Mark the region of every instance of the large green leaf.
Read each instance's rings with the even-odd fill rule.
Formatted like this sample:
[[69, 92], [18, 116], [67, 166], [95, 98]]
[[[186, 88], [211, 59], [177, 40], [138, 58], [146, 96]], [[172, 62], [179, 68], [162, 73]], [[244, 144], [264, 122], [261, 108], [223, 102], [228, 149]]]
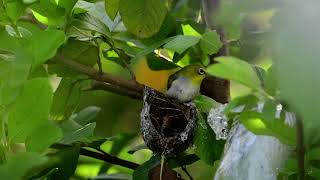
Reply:
[[31, 66], [32, 60], [32, 56], [21, 47], [19, 39], [9, 36], [5, 30], [0, 30], [0, 51], [2, 55], [0, 58], [0, 105], [7, 105], [13, 102], [20, 92], [20, 89], [24, 82], [27, 80]]
[[247, 129], [255, 134], [262, 135], [268, 135], [273, 136], [277, 138], [282, 142], [291, 145], [295, 145], [296, 141], [295, 128], [291, 127], [287, 125], [281, 120], [280, 119], [276, 120], [264, 120], [262, 115], [260, 113], [251, 111], [247, 111], [240, 114], [240, 121]]
[[134, 34], [141, 38], [146, 38], [151, 36], [158, 32], [165, 18], [167, 11], [166, 4], [165, 6], [165, 1], [157, 0], [120, 0], [120, 4], [119, 11], [122, 18], [124, 24], [129, 31]]
[[21, 0], [13, 0], [11, 1], [7, 1], [3, 2], [5, 5], [5, 9], [7, 16], [12, 20], [10, 21], [16, 22], [23, 13], [24, 13], [26, 6]]
[[180, 54], [182, 53], [189, 48], [195, 45], [199, 42], [201, 37], [195, 36], [189, 36], [179, 35], [165, 45], [164, 48], [174, 51]]
[[6, 164], [0, 166], [0, 175], [1, 179], [8, 180], [17, 180], [26, 179], [27, 174], [33, 169], [41, 166], [45, 164], [48, 160], [48, 158], [32, 152], [25, 152], [27, 153], [23, 153], [15, 155], [9, 158], [9, 159]]
[[252, 67], [251, 65], [244, 61], [234, 57], [219, 57], [215, 59], [219, 63], [212, 65], [207, 68], [207, 72], [212, 75], [223, 78], [233, 80], [246, 86], [254, 90], [261, 90], [260, 81], [256, 73]]
[[179, 68], [179, 66], [172, 62], [165, 59], [154, 54], [151, 54], [147, 56], [147, 63], [150, 69], [153, 70], [166, 70], [170, 69]]
[[92, 121], [99, 113], [101, 109], [100, 107], [94, 106], [89, 106], [77, 113], [76, 118], [75, 116], [74, 121], [83, 126]]
[[[91, 42], [87, 42], [74, 40], [69, 40], [68, 43], [63, 46], [62, 47], [60, 53], [62, 53], [65, 58], [69, 58], [82, 64], [89, 66], [91, 66], [95, 65], [99, 58], [99, 53], [97, 47], [92, 44]], [[52, 61], [58, 61], [54, 64], [49, 64], [48, 68], [50, 73], [55, 73], [62, 77], [72, 77], [77, 76], [82, 73], [80, 73], [76, 71], [71, 69], [67, 66], [61, 63], [59, 63], [59, 61], [54, 58]]]
[[105, 6], [106, 12], [110, 18], [110, 19], [114, 20], [118, 12], [119, 8], [119, 4], [120, 0], [105, 0]]
[[42, 64], [49, 59], [53, 57], [56, 53], [58, 48], [65, 42], [66, 38], [64, 32], [59, 30], [42, 30], [31, 24], [24, 24], [23, 27], [25, 27], [32, 33], [32, 37], [30, 39], [30, 43], [28, 47], [27, 47], [30, 52], [33, 56], [34, 58], [33, 67], [35, 68]]
[[[72, 131], [64, 130], [64, 136], [61, 141], [61, 143], [68, 144], [80, 141], [85, 141], [89, 138], [93, 137], [94, 130], [96, 125], [96, 123], [90, 123], [77, 129]], [[70, 127], [67, 127], [63, 126], [62, 125], [63, 129], [66, 129]]]
[[8, 128], [9, 138], [14, 142], [23, 142], [30, 133], [40, 126], [48, 122], [49, 112], [52, 100], [52, 89], [48, 79], [46, 78], [36, 78], [27, 81], [24, 86], [20, 96], [16, 100], [14, 104], [10, 110], [8, 122]]
[[202, 50], [205, 54], [211, 55], [218, 52], [218, 51], [222, 46], [222, 41], [221, 43], [220, 38], [216, 31], [211, 31], [202, 35], [202, 37], [200, 41], [200, 46]]
[[216, 106], [217, 106], [217, 103], [212, 99], [208, 97], [204, 96], [197, 96], [195, 100], [194, 101], [196, 105], [197, 109], [197, 127], [195, 132], [195, 136], [193, 140], [194, 145], [195, 149], [195, 154], [203, 161], [210, 165], [213, 165], [216, 160], [219, 159], [223, 150], [224, 144], [225, 141], [221, 140], [216, 140], [216, 138], [215, 134], [210, 126], [208, 125], [207, 120], [207, 114], [210, 110]]
[[60, 128], [54, 124], [52, 123], [47, 123], [37, 128], [27, 137], [26, 142], [26, 147], [27, 151], [38, 152], [40, 153], [47, 149], [50, 145], [54, 143], [59, 141], [62, 137], [62, 132]]

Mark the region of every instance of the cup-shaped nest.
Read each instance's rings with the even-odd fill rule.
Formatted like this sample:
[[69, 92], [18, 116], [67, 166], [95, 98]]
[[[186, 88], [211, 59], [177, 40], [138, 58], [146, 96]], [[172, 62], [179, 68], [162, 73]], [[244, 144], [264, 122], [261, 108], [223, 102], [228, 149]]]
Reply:
[[173, 98], [167, 96], [150, 88], [146, 87], [144, 91], [144, 101], [143, 108], [141, 112], [141, 132], [144, 140], [146, 144], [153, 152], [157, 154], [170, 155], [175, 155], [179, 153], [184, 151], [189, 146], [192, 141], [196, 124], [196, 109], [194, 103], [183, 103]]

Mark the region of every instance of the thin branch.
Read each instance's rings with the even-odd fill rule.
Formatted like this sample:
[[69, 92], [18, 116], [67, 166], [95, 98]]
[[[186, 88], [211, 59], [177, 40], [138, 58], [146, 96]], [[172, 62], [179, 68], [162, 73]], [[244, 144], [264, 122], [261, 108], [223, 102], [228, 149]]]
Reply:
[[108, 38], [105, 38], [105, 42], [109, 45], [111, 49], [115, 51], [115, 52], [119, 57], [119, 58], [122, 62], [124, 66], [129, 72], [133, 81], [136, 81], [136, 77], [133, 71], [127, 62], [127, 60], [130, 60], [130, 57], [120, 50], [114, 46], [113, 41]]
[[193, 180], [193, 178], [189, 172], [187, 170], [185, 166], [181, 166], [181, 169], [186, 173], [190, 180]]
[[92, 79], [103, 82], [120, 87], [128, 91], [132, 91], [134, 92], [142, 95], [144, 86], [134, 81], [127, 80], [113, 75], [109, 73], [105, 73], [101, 74], [100, 72], [95, 69], [79, 63], [73, 60], [69, 59], [65, 57], [61, 54], [57, 54], [56, 56], [58, 61], [66, 65], [79, 72], [87, 75], [91, 77]]
[[139, 165], [139, 164], [118, 158], [119, 157], [112, 156], [106, 153], [102, 153], [91, 151], [87, 149], [83, 148], [80, 148], [80, 155], [81, 155], [94, 158], [97, 159], [102, 160], [109, 163], [121, 166], [126, 167], [133, 170], [140, 166]]
[[[81, 147], [80, 150], [80, 155], [90, 157], [104, 161], [112, 164], [121, 166], [126, 167], [133, 170], [140, 166], [139, 164], [129, 161], [121, 159], [117, 157], [109, 155], [109, 154], [102, 151], [97, 152], [93, 151], [90, 150], [83, 147]], [[72, 147], [72, 145], [55, 143], [57, 144], [55, 144], [51, 145], [51, 148], [56, 149], [61, 149], [69, 147]]]
[[305, 174], [304, 159], [305, 153], [304, 146], [303, 135], [304, 137], [303, 127], [303, 123], [301, 119], [299, 118], [297, 119], [296, 130], [297, 148], [296, 150], [298, 163], [298, 173], [299, 171], [298, 178], [300, 180], [304, 180], [305, 178]]
[[142, 93], [140, 93], [133, 91], [129, 91], [126, 89], [122, 87], [118, 86], [103, 82], [96, 81], [92, 84], [92, 88], [89, 90], [103, 90], [111, 92], [130, 97], [134, 99], [138, 99], [142, 100], [143, 96], [142, 97]]

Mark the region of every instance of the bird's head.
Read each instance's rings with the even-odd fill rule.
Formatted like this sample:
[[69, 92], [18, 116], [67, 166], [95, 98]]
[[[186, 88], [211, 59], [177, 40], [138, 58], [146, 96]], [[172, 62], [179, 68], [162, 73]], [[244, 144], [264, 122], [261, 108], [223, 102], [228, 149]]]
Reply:
[[176, 76], [178, 77], [181, 76], [185, 77], [189, 79], [195, 84], [200, 86], [200, 85], [202, 81], [206, 76], [206, 72], [204, 67], [198, 64], [191, 64], [193, 65], [189, 65], [176, 72]]

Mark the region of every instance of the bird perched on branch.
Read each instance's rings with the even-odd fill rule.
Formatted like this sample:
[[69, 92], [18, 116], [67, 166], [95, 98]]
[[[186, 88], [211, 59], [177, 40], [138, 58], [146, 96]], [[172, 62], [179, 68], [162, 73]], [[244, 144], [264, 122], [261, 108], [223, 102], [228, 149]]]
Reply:
[[169, 96], [176, 98], [182, 102], [188, 102], [192, 100], [199, 94], [201, 82], [205, 78], [206, 74], [206, 73], [204, 69], [201, 65], [197, 64], [193, 64], [185, 67], [179, 70], [170, 76], [168, 80], [166, 94]]

